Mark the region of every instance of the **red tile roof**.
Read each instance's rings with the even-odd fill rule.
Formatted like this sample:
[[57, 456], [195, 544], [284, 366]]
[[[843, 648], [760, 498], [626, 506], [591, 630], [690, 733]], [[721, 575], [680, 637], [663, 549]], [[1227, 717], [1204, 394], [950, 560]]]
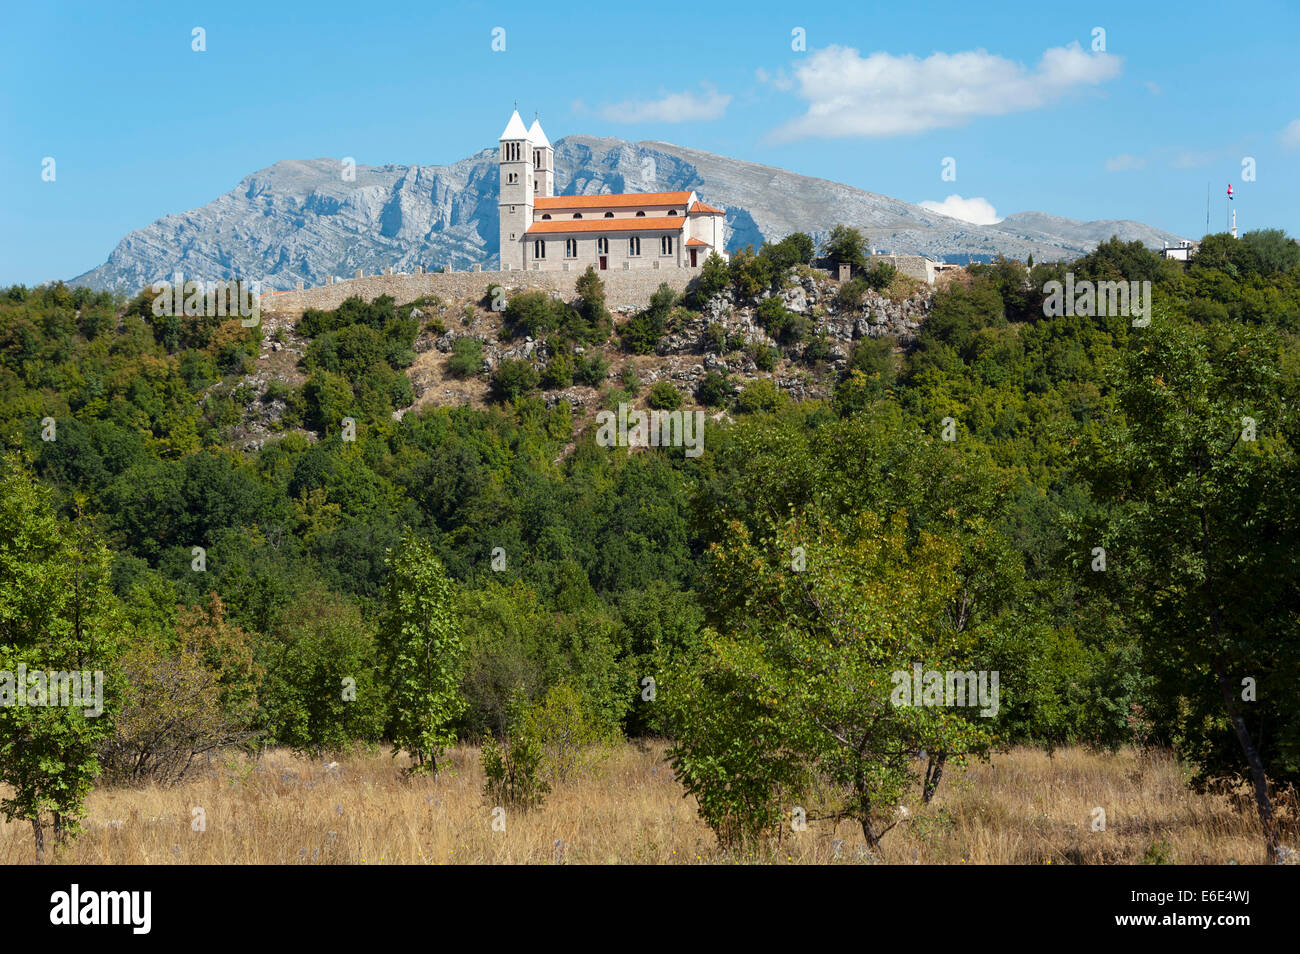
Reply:
[[689, 209], [689, 214], [726, 214], [724, 210], [711, 206], [697, 200]]
[[676, 216], [670, 217], [660, 217], [599, 219], [572, 221], [540, 221], [532, 223], [525, 234], [560, 234], [590, 232], [672, 231], [680, 231], [687, 221], [684, 217]]
[[690, 238], [685, 243], [687, 247], [697, 246], [702, 247], [709, 247], [710, 244], [698, 238]]
[[685, 205], [690, 201], [691, 192], [667, 192], [659, 193], [594, 195], [574, 196], [539, 197], [534, 199], [534, 208], [541, 209], [620, 208], [642, 206], [662, 206]]

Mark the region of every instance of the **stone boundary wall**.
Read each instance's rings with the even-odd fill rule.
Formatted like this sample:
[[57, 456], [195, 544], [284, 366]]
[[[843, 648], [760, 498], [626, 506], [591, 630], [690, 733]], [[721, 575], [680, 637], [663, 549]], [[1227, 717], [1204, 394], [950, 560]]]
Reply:
[[[500, 284], [510, 293], [522, 290], [542, 290], [558, 294], [567, 300], [576, 296], [575, 284], [583, 271], [516, 271], [477, 271], [378, 275], [353, 278], [307, 289], [268, 293], [261, 298], [261, 309], [268, 313], [299, 316], [307, 309], [334, 310], [348, 297], [356, 296], [371, 301], [385, 294], [392, 296], [399, 305], [427, 296], [436, 296], [446, 299], [481, 299], [491, 284]], [[644, 308], [661, 283], [666, 283], [677, 292], [684, 291], [691, 279], [700, 274], [700, 269], [675, 267], [658, 269], [610, 270], [598, 273], [605, 287], [607, 305], [611, 310]]]

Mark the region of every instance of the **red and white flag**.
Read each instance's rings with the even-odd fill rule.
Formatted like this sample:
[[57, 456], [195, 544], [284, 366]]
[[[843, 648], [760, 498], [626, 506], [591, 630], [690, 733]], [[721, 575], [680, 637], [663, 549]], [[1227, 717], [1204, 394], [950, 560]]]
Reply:
[[1230, 183], [1227, 188], [1227, 196], [1231, 202], [1234, 198], [1233, 186]]

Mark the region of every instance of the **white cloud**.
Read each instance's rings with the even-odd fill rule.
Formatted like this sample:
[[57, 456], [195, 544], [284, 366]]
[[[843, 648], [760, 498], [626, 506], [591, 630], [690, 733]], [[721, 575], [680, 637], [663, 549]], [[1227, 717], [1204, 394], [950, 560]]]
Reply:
[[978, 225], [990, 225], [1001, 221], [994, 207], [987, 199], [980, 197], [964, 198], [958, 194], [952, 194], [941, 202], [929, 200], [919, 203], [921, 208], [963, 221]]
[[1136, 170], [1144, 168], [1148, 162], [1145, 158], [1125, 153], [1108, 158], [1105, 163], [1106, 172], [1118, 172]]
[[607, 121], [619, 123], [640, 123], [655, 122], [666, 123], [721, 119], [733, 97], [728, 94], [723, 94], [707, 84], [703, 84], [702, 92], [685, 92], [668, 94], [657, 100], [630, 100], [601, 107], [597, 114]]
[[1035, 68], [980, 50], [953, 53], [935, 53], [923, 59], [880, 52], [863, 57], [855, 49], [833, 46], [816, 51], [794, 67], [799, 96], [809, 103], [806, 113], [773, 131], [775, 141], [791, 141], [809, 138], [882, 137], [910, 134], [962, 125], [974, 117], [1000, 115], [1037, 109], [1081, 87], [1097, 85], [1120, 75], [1122, 59], [1111, 54], [1086, 52], [1076, 43], [1046, 50]]
[[784, 67], [780, 68], [775, 74], [770, 73], [764, 68], [760, 67], [755, 70], [756, 80], [762, 84], [770, 84], [779, 90], [786, 91], [793, 89], [795, 84], [794, 80], [790, 77]]
[[1285, 149], [1290, 150], [1300, 149], [1300, 118], [1292, 121], [1284, 128], [1279, 137], [1282, 145]]
[[1151, 94], [1157, 96], [1162, 95], [1163, 91], [1159, 84], [1153, 81], [1146, 81], [1145, 86]]

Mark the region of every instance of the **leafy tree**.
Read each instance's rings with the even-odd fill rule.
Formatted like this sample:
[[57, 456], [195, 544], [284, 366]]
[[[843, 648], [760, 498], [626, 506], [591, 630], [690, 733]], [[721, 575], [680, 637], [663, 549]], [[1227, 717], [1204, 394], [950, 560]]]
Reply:
[[796, 265], [808, 265], [815, 255], [815, 244], [812, 238], [805, 233], [792, 233], [773, 245], [765, 243], [760, 251], [760, 255], [768, 260], [776, 271], [782, 273]]
[[[35, 482], [17, 455], [9, 455], [0, 467], [0, 578], [6, 581], [0, 592], [0, 671], [7, 675], [0, 683], [0, 781], [9, 786], [0, 808], [7, 820], [26, 819], [32, 826], [38, 860], [43, 860], [45, 817], [51, 816], [57, 846], [78, 831], [85, 798], [99, 770], [96, 750], [110, 731], [121, 693], [119, 661], [126, 630], [109, 582], [110, 554], [81, 517], [73, 524], [56, 515], [51, 492]], [[78, 674], [81, 699], [73, 697], [71, 684], [60, 676], [51, 682], [48, 673]], [[102, 708], [92, 700], [96, 678], [102, 691]], [[20, 665], [28, 673], [25, 685], [18, 680]]]
[[724, 291], [732, 283], [727, 263], [717, 252], [713, 250], [702, 264], [700, 272], [692, 281], [689, 293], [691, 302], [695, 307], [699, 308]]
[[1108, 510], [1089, 521], [1078, 522], [1075, 537], [1080, 563], [1106, 553], [1106, 572], [1090, 574], [1109, 587], [1138, 631], [1155, 676], [1161, 718], [1176, 745], [1195, 760], [1204, 779], [1225, 774], [1251, 779], [1270, 861], [1278, 856], [1279, 833], [1268, 785], [1269, 777], [1294, 782], [1300, 775], [1300, 700], [1293, 675], [1300, 660], [1296, 623], [1295, 421], [1280, 396], [1276, 341], [1258, 330], [1233, 325], [1203, 328], [1161, 322], [1146, 329], [1116, 373], [1117, 409], [1079, 450], [1079, 471]]
[[303, 753], [342, 752], [358, 742], [371, 743], [378, 741], [387, 715], [383, 689], [378, 682], [375, 644], [356, 607], [326, 592], [305, 594], [301, 602], [305, 610], [285, 619], [272, 638], [265, 639], [260, 654], [268, 678], [261, 696], [261, 722], [277, 741]]
[[835, 265], [848, 264], [855, 270], [865, 267], [866, 261], [865, 240], [858, 229], [845, 225], [836, 225], [832, 229], [823, 251], [825, 256]]
[[[899, 704], [896, 673], [911, 675], [914, 664], [928, 671], [967, 670], [968, 639], [944, 626], [946, 603], [957, 593], [958, 548], [951, 542], [923, 533], [909, 546], [901, 517], [887, 525], [865, 513], [841, 531], [815, 517], [797, 517], [771, 529], [775, 535], [753, 540], [735, 523], [729, 540], [711, 550], [711, 596], [718, 621], [718, 633], [706, 638], [696, 668], [677, 668], [662, 693], [671, 708], [675, 742], [670, 753], [675, 772], [698, 801], [701, 814], [723, 841], [751, 841], [793, 805], [804, 807], [808, 818], [853, 819], [873, 850], [879, 851], [883, 835], [898, 822], [897, 807], [910, 785], [921, 781], [912, 764], [919, 750], [943, 751], [955, 759], [986, 750], [992, 733], [945, 705]], [[790, 554], [802, 553], [807, 566], [792, 568]]]
[[466, 706], [458, 685], [462, 651], [461, 633], [452, 609], [451, 584], [431, 547], [408, 530], [388, 559], [389, 578], [385, 590], [378, 646], [390, 703], [390, 732], [395, 754], [404, 748], [417, 760], [412, 772], [435, 771], [443, 748], [456, 740], [452, 725]]
[[1269, 276], [1294, 270], [1300, 262], [1300, 243], [1286, 235], [1283, 229], [1262, 229], [1244, 233], [1240, 242], [1253, 254], [1259, 274]]

